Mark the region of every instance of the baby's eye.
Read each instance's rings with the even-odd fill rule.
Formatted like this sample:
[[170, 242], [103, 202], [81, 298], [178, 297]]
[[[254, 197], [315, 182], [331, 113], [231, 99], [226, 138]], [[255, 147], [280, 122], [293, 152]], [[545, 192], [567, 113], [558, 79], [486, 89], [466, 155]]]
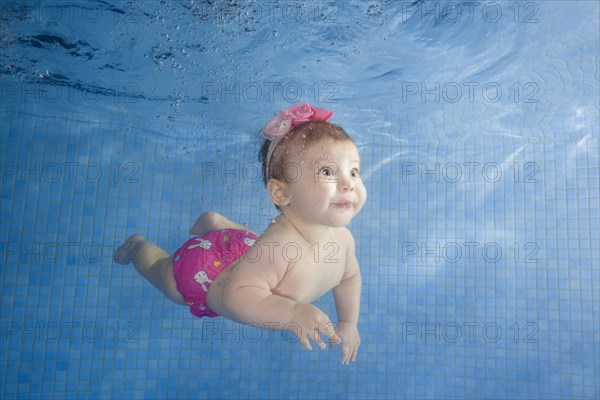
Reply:
[[336, 165], [332, 163], [328, 163], [321, 168], [319, 170], [319, 174], [322, 176], [326, 177], [330, 177], [335, 175], [337, 170]]
[[334, 173], [333, 169], [330, 167], [325, 167], [321, 169], [319, 173], [323, 176], [332, 176]]
[[356, 178], [359, 177], [360, 177], [360, 171], [356, 168], [352, 170], [352, 177]]

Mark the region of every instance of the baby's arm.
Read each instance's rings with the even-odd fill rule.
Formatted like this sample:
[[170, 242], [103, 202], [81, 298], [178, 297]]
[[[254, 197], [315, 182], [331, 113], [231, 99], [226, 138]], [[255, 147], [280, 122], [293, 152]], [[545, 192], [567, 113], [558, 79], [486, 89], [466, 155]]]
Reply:
[[287, 271], [288, 264], [278, 252], [271, 252], [266, 240], [262, 238], [253, 247], [248, 254], [240, 259], [235, 271], [231, 274], [223, 292], [224, 316], [235, 321], [253, 325], [263, 328], [272, 327], [276, 329], [287, 329], [293, 332], [299, 339], [302, 345], [309, 350], [312, 349], [309, 339], [313, 340], [323, 350], [326, 346], [319, 334], [323, 334], [333, 341], [340, 342], [332, 323], [326, 314], [313, 305], [307, 304], [301, 304], [289, 298], [272, 293]]
[[336, 331], [341, 339], [342, 343], [342, 363], [348, 364], [351, 361], [355, 362], [360, 344], [360, 336], [358, 330], [358, 321], [360, 309], [360, 302], [362, 279], [358, 262], [356, 258], [354, 239], [349, 232], [349, 242], [346, 269], [341, 282], [333, 290], [339, 322]]

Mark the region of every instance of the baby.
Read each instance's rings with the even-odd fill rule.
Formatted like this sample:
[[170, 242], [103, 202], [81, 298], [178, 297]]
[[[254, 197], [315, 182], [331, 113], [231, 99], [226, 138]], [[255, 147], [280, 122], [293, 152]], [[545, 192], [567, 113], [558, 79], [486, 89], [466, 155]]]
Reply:
[[[362, 208], [366, 199], [366, 191], [360, 176], [360, 160], [357, 147], [341, 127], [327, 122], [333, 112], [312, 107], [304, 102], [276, 114], [263, 130], [265, 140], [260, 152], [264, 179], [270, 198], [280, 213], [260, 237], [215, 212], [207, 212], [200, 216], [189, 232], [194, 236], [171, 256], [164, 250], [148, 242], [140, 234], [129, 237], [115, 253], [115, 261], [121, 264], [133, 263], [140, 274], [176, 303], [189, 306], [191, 313], [199, 317], [223, 316], [234, 321], [265, 328], [286, 329], [294, 333], [305, 348], [311, 350], [311, 340], [322, 349], [327, 348], [321, 334], [328, 338], [331, 348], [341, 343], [343, 364], [355, 361], [360, 343], [358, 324], [361, 289], [361, 276], [356, 256], [353, 236], [346, 226]], [[335, 327], [328, 316], [311, 303], [332, 289], [339, 321]]]

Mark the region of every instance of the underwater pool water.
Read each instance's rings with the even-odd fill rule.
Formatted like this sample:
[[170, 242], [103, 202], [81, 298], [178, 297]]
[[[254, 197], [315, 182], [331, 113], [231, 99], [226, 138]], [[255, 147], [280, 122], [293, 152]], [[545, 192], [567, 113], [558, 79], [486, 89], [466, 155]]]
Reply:
[[[309, 399], [494, 398], [598, 398], [600, 394], [600, 309], [599, 4], [595, 1], [248, 1], [181, 1], [3, 1], [0, 42], [1, 288], [0, 394], [2, 398], [305, 398]], [[165, 298], [133, 270], [113, 263], [112, 252], [128, 235], [137, 232], [173, 252], [188, 237], [187, 230], [200, 213], [211, 208], [259, 232], [277, 215], [260, 181], [257, 159], [261, 128], [275, 111], [303, 101], [335, 111], [332, 120], [347, 129], [361, 152], [363, 178], [369, 194], [367, 204], [351, 224], [363, 277], [360, 326], [362, 344], [356, 364], [340, 366], [340, 351], [306, 352], [289, 334], [215, 319], [199, 319]], [[328, 294], [316, 304], [335, 319], [334, 299]]]

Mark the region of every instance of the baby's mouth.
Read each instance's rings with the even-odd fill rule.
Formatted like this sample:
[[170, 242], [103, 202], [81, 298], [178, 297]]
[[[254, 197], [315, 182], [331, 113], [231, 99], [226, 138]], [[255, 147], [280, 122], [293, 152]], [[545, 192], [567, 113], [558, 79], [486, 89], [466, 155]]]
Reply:
[[353, 205], [354, 204], [350, 201], [342, 201], [340, 202], [331, 203], [334, 204], [332, 205], [338, 208], [351, 208]]

